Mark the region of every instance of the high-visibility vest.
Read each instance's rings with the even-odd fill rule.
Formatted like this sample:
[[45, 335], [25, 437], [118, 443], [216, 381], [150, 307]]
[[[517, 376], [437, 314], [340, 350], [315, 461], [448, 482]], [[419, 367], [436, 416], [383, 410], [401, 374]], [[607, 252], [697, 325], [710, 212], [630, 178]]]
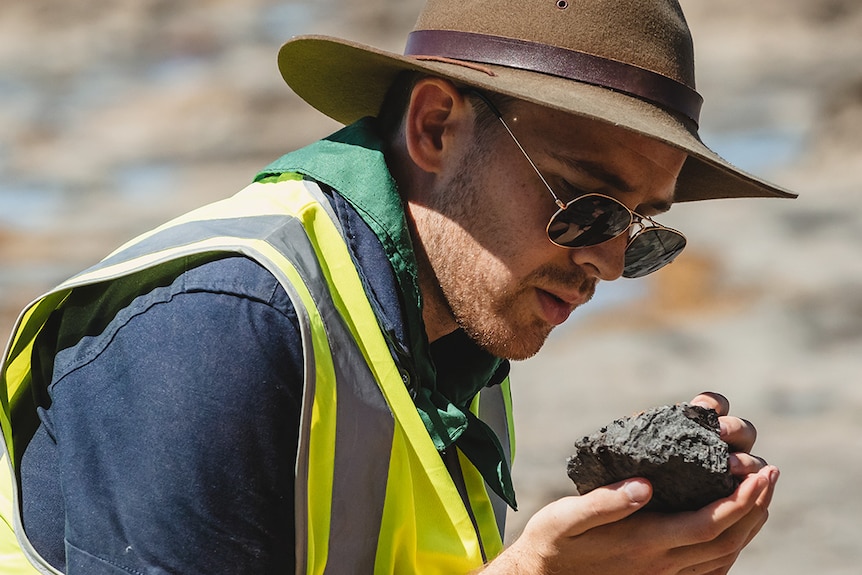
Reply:
[[[257, 261], [277, 278], [290, 297], [299, 319], [305, 366], [299, 448], [296, 457], [296, 573], [469, 573], [501, 552], [506, 505], [488, 489], [477, 469], [458, 451], [456, 456], [461, 468], [452, 474], [426, 431], [405, 384], [406, 373], [393, 359], [331, 208], [316, 183], [297, 180], [253, 184], [231, 198], [193, 211], [124, 245], [98, 265], [69, 280], [30, 305], [22, 314], [7, 348], [0, 378], [0, 409], [6, 477], [0, 479], [0, 555], [4, 574], [57, 573], [37, 554], [23, 532], [16, 484], [22, 448], [30, 438], [16, 435], [16, 423], [30, 393], [30, 356], [34, 341], [51, 312], [61, 306], [73, 289], [133, 274], [165, 274], [179, 258], [211, 257], [216, 253], [239, 253]], [[470, 408], [497, 433], [510, 461], [514, 446], [508, 379], [502, 385], [483, 389]]]

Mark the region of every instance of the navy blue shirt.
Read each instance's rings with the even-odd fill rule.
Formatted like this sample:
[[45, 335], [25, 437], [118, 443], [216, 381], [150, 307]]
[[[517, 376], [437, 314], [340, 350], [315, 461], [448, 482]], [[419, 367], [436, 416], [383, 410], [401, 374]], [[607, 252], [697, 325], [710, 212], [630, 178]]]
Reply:
[[[139, 296], [113, 319], [103, 332], [57, 354], [48, 409], [39, 409], [42, 426], [24, 455], [22, 466], [25, 528], [36, 548], [54, 565], [62, 568], [68, 558], [67, 573], [248, 573], [291, 572], [293, 560], [293, 480], [302, 379], [302, 361], [296, 319], [287, 296], [273, 276], [251, 260], [233, 256], [190, 269], [170, 283]], [[61, 476], [64, 493], [51, 488]], [[56, 458], [45, 457], [53, 448]]]
[[[303, 367], [299, 328], [291, 302], [277, 280], [258, 263], [234, 255], [182, 270], [168, 285], [136, 286], [140, 294], [130, 302], [117, 302], [114, 294], [129, 291], [119, 283], [82, 289], [51, 319], [34, 357], [34, 377], [49, 382], [47, 396], [39, 399], [41, 426], [23, 454], [22, 489], [26, 533], [45, 560], [69, 574], [170, 573], [246, 574], [285, 573], [294, 571], [293, 484], [303, 377]], [[349, 244], [390, 336], [403, 336], [398, 293], [385, 253], [373, 233], [342, 198], [333, 194], [332, 202]], [[83, 339], [64, 340], [64, 320], [79, 325], [83, 317], [87, 325]]]

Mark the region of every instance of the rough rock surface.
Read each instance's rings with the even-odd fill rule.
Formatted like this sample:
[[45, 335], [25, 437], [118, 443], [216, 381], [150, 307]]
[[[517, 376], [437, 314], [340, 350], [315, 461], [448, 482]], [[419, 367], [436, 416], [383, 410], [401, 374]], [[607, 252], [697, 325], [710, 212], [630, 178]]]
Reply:
[[653, 497], [647, 508], [656, 511], [677, 511], [697, 509], [715, 500], [731, 494], [737, 483], [729, 470], [729, 452], [727, 444], [720, 439], [718, 417], [716, 411], [686, 404], [652, 408], [635, 416], [618, 419], [575, 444], [576, 453], [568, 459], [567, 471], [578, 491], [582, 495], [598, 487], [632, 477], [646, 477], [653, 485]]

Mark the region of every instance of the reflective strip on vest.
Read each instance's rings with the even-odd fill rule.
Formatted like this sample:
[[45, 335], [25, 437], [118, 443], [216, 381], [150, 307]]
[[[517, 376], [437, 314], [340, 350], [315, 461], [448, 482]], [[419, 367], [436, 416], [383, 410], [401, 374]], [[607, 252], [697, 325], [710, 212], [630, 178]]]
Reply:
[[[285, 181], [277, 183], [253, 184], [234, 197], [196, 210], [126, 244], [93, 268], [65, 282], [24, 311], [8, 345], [0, 380], [0, 414], [6, 457], [16, 473], [20, 450], [9, 413], [30, 388], [30, 351], [50, 312], [59, 307], [73, 289], [135, 273], [164, 273], [160, 264], [183, 258], [222, 252], [241, 253], [265, 266], [282, 284], [296, 309], [302, 339], [305, 376], [299, 447], [296, 463], [296, 573], [468, 573], [500, 553], [506, 507], [485, 486], [480, 474], [464, 457], [460, 457], [467, 494], [466, 504], [426, 431], [388, 347], [336, 222], [320, 189], [310, 182]], [[509, 383], [487, 389], [474, 402], [473, 409], [498, 433], [505, 450], [512, 451]], [[20, 549], [42, 573], [55, 573], [33, 549], [22, 530], [15, 482], [0, 482], [0, 504], [4, 491], [10, 494], [11, 513], [0, 508], [0, 517], [14, 527]], [[0, 554], [9, 539], [0, 520]]]

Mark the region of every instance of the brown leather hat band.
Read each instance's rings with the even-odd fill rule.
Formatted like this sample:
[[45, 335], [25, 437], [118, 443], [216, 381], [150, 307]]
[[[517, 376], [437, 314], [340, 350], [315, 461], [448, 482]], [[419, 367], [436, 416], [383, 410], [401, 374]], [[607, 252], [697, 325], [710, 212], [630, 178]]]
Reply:
[[419, 30], [410, 33], [405, 50], [405, 56], [426, 57], [436, 57], [509, 67], [543, 73], [605, 87], [641, 98], [685, 116], [697, 124], [703, 99], [695, 90], [669, 77], [626, 63], [554, 46], [510, 38], [465, 32], [445, 30]]

